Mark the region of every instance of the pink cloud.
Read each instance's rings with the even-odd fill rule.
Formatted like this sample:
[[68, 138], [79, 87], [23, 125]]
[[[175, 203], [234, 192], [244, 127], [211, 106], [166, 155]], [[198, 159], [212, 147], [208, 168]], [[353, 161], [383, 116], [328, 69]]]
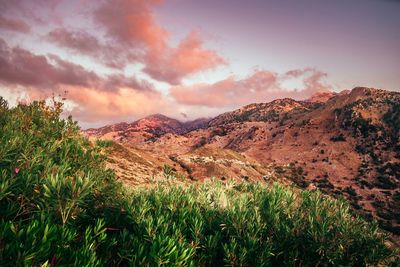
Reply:
[[[306, 98], [315, 92], [330, 89], [323, 81], [326, 74], [312, 69], [293, 70], [283, 74], [259, 70], [243, 79], [232, 76], [215, 83], [195, 84], [191, 86], [180, 85], [183, 79], [196, 73], [213, 69], [227, 62], [215, 51], [204, 47], [204, 39], [198, 31], [192, 31], [175, 46], [171, 46], [169, 32], [156, 21], [153, 10], [163, 0], [103, 0], [99, 2], [80, 1], [82, 11], [87, 17], [80, 17], [73, 23], [74, 27], [80, 25], [84, 28], [68, 28], [69, 20], [66, 16], [69, 9], [78, 10], [76, 3], [69, 5], [68, 1], [61, 4], [66, 10], [58, 8], [59, 0], [38, 0], [39, 8], [35, 8], [36, 2], [26, 0], [0, 1], [0, 28], [26, 33], [31, 26], [34, 34], [40, 31], [44, 22], [57, 27], [51, 29], [42, 41], [51, 42], [69, 52], [78, 53], [109, 67], [116, 68], [107, 75], [101, 75], [55, 55], [39, 55], [19, 47], [11, 47], [0, 37], [0, 84], [9, 90], [23, 90], [30, 99], [42, 99], [68, 90], [66, 97], [74, 104], [70, 112], [74, 117], [82, 122], [90, 122], [131, 120], [154, 113], [164, 113], [168, 115], [184, 116], [181, 112], [192, 118], [196, 116], [215, 115], [223, 111], [253, 102], [266, 102], [281, 97]], [[143, 63], [143, 71], [154, 79], [171, 84], [170, 97], [166, 97], [157, 91], [150, 82], [123, 75], [121, 70], [131, 63]], [[304, 86], [295, 91], [283, 87], [282, 82], [292, 78], [300, 78]], [[93, 26], [79, 23], [92, 19], [95, 26], [95, 31], [88, 31]]]
[[68, 90], [67, 98], [77, 104], [70, 112], [74, 118], [87, 123], [92, 123], [102, 121], [103, 123], [108, 122], [118, 122], [123, 120], [130, 121], [152, 114], [160, 112], [167, 113], [171, 112], [171, 106], [158, 92], [148, 92], [131, 90], [122, 88], [117, 91], [100, 91], [90, 88], [69, 87]]
[[11, 19], [0, 16], [0, 29], [2, 29], [19, 32], [26, 33], [30, 32], [30, 26], [26, 23], [23, 21], [19, 19]]
[[103, 77], [85, 69], [81, 66], [62, 59], [55, 55], [37, 55], [21, 48], [13, 48], [0, 38], [0, 84], [6, 85], [8, 89], [16, 94], [27, 96], [27, 100], [44, 99], [53, 95], [64, 95], [73, 106], [69, 113], [82, 122], [113, 121], [131, 117], [136, 118], [158, 112], [171, 112], [172, 106], [149, 82], [119, 74], [114, 74]]
[[143, 70], [153, 78], [160, 81], [164, 81], [175, 85], [180, 83], [183, 78], [192, 74], [214, 68], [222, 64], [226, 64], [222, 57], [218, 55], [215, 51], [203, 48], [203, 42], [198, 32], [193, 32], [183, 39], [176, 48], [168, 46], [169, 36], [168, 31], [156, 23], [152, 10], [162, 0], [154, 0], [150, 1], [140, 0], [107, 0], [94, 14], [94, 18], [96, 22], [104, 28], [108, 37], [124, 45], [129, 45], [130, 49], [138, 49], [144, 52], [143, 62], [145, 66]]
[[192, 32], [179, 44], [177, 48], [167, 48], [156, 50], [150, 50], [145, 57], [146, 66], [143, 70], [152, 77], [158, 80], [167, 82], [175, 85], [180, 83], [182, 78], [195, 73], [206, 70], [215, 68], [220, 65], [226, 64], [225, 60], [214, 51], [203, 48], [203, 42], [198, 32]]
[[166, 46], [166, 42], [168, 38], [168, 32], [156, 23], [151, 8], [162, 1], [160, 0], [107, 0], [94, 12], [94, 20], [104, 27], [108, 36], [117, 40], [122, 43], [124, 43], [138, 47], [145, 45], [146, 47], [159, 48]]
[[217, 67], [226, 63], [223, 58], [214, 51], [203, 47], [203, 41], [199, 32], [191, 32], [175, 47], [169, 47], [169, 32], [156, 22], [152, 10], [161, 0], [146, 1], [142, 0], [106, 0], [93, 12], [93, 18], [99, 29], [103, 30], [107, 39], [106, 43], [102, 43], [98, 38], [84, 30], [72, 30], [64, 28], [54, 29], [47, 34], [48, 40], [62, 47], [91, 57], [112, 68], [122, 69], [127, 65], [133, 63], [144, 63], [143, 71], [154, 79], [176, 85], [180, 83], [182, 79], [190, 75]]
[[[248, 77], [243, 79], [237, 79], [234, 75], [212, 84], [197, 84], [189, 86], [176, 86], [171, 88], [170, 93], [179, 103], [189, 105], [215, 107], [235, 107], [256, 102], [267, 102], [275, 99], [282, 98], [305, 99], [311, 96], [316, 92], [327, 91], [331, 90], [331, 86], [327, 85], [323, 80], [326, 74], [314, 69], [306, 69], [302, 70], [294, 70], [282, 75], [276, 73], [263, 70], [258, 70]], [[305, 87], [295, 90], [291, 90], [283, 87], [281, 83], [290, 78], [297, 78], [301, 77]]]

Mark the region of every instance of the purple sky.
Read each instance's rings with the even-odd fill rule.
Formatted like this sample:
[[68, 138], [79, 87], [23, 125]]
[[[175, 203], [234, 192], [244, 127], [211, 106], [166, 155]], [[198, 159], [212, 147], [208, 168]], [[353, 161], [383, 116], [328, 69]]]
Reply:
[[154, 113], [162, 113], [183, 120], [182, 112], [189, 119], [213, 115], [254, 102], [264, 102], [283, 97], [304, 99], [319, 91], [348, 89], [359, 85], [400, 91], [400, 1], [378, 0], [291, 0], [268, 1], [212, 0], [104, 0], [100, 1], [72, 0], [0, 0], [0, 94], [12, 102], [45, 98], [55, 94], [66, 98], [66, 113], [74, 116], [83, 127], [97, 126], [112, 122], [129, 121]]

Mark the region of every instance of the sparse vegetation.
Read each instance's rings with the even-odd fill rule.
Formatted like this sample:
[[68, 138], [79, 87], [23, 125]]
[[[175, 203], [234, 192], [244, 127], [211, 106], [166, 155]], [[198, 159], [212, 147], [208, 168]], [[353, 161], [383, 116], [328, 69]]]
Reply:
[[[188, 175], [189, 179], [193, 180], [195, 178], [192, 175], [192, 171], [190, 167], [181, 160], [177, 159], [179, 158], [175, 156], [170, 156], [169, 158], [180, 166]], [[165, 173], [165, 168], [164, 170], [164, 175]]]
[[309, 184], [310, 183], [306, 182], [304, 175], [304, 171], [302, 167], [301, 166], [297, 166], [293, 163], [291, 163], [288, 168], [290, 172], [288, 178], [292, 181], [298, 186], [302, 188], [306, 188]]
[[349, 186], [351, 187], [347, 187], [343, 189], [345, 190], [342, 191], [349, 193], [348, 194], [353, 197], [357, 196], [357, 194], [353, 187]]
[[196, 144], [193, 145], [193, 148], [198, 148], [202, 147], [207, 144], [207, 139], [205, 137], [201, 137]]
[[176, 171], [170, 166], [168, 164], [164, 164], [163, 167], [163, 173], [164, 177], [166, 180], [170, 180], [174, 179], [177, 175]]
[[[152, 187], [127, 189], [115, 180], [113, 172], [105, 167], [104, 143], [93, 144], [79, 134], [79, 129], [72, 119], [60, 119], [61, 104], [56, 103], [50, 108], [43, 101], [11, 108], [0, 97], [0, 266], [219, 266], [223, 265], [240, 266], [254, 266], [377, 265], [389, 265], [396, 252], [389, 249], [385, 244], [385, 236], [378, 229], [376, 223], [368, 224], [357, 217], [352, 216], [346, 203], [323, 196], [318, 192], [309, 192], [277, 185], [272, 186], [250, 183], [222, 183], [214, 181], [182, 187], [166, 181], [156, 184]], [[164, 166], [164, 172], [173, 176], [172, 167]]]
[[394, 137], [395, 138], [397, 134], [397, 138], [400, 131], [400, 104], [398, 103], [391, 103], [391, 107], [392, 106], [390, 110], [384, 114], [383, 119], [383, 121], [393, 129], [393, 133]]
[[340, 133], [339, 135], [331, 137], [330, 140], [334, 142], [342, 142], [346, 141], [346, 139], [343, 134], [344, 133]]

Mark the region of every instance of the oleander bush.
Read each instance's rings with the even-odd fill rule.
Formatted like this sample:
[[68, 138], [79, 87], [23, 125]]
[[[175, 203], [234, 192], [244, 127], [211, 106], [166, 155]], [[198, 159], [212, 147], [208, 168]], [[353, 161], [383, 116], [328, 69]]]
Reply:
[[56, 103], [50, 106], [40, 102], [9, 108], [4, 100], [0, 97], [0, 266], [224, 266], [325, 266], [396, 265], [396, 252], [385, 244], [387, 236], [382, 234], [375, 223], [369, 224], [349, 212], [349, 206], [344, 202], [326, 197], [317, 192], [302, 191], [298, 188], [252, 183], [218, 182], [212, 180], [204, 183], [180, 185], [174, 182], [173, 173], [166, 167], [168, 179], [146, 187], [126, 188], [115, 180], [114, 173], [105, 167], [104, 162], [109, 142], [90, 142], [80, 135], [78, 126], [71, 118], [61, 119], [62, 104]]

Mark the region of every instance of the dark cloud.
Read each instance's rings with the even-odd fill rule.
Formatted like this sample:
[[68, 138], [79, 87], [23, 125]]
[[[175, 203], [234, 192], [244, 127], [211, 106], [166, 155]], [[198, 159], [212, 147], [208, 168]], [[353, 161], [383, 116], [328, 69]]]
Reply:
[[114, 74], [103, 77], [85, 69], [81, 66], [62, 59], [56, 55], [38, 55], [18, 47], [11, 48], [4, 40], [0, 38], [0, 84], [4, 84], [8, 90], [18, 95], [22, 92], [29, 99], [43, 99], [55, 94], [62, 94], [67, 91], [66, 98], [74, 106], [69, 112], [78, 120], [86, 122], [95, 122], [111, 120], [123, 117], [129, 117], [133, 114], [142, 116], [166, 110], [171, 107], [159, 92], [155, 90], [149, 82], [140, 80], [120, 74]]
[[[61, 19], [55, 12], [56, 7], [60, 4], [62, 0], [6, 0], [0, 0], [0, 15], [4, 15], [11, 16], [15, 20], [19, 20], [23, 19], [26, 21], [37, 23], [47, 24], [51, 22], [58, 21]], [[40, 9], [40, 12], [37, 11]]]
[[[11, 84], [17, 84], [26, 86], [45, 87], [54, 87], [60, 84], [87, 86], [98, 82], [101, 79], [93, 72], [86, 71], [83, 67], [63, 60], [55, 56], [48, 57], [40, 55], [36, 55], [28, 51], [21, 48], [10, 48], [4, 40], [0, 39], [0, 81]], [[53, 64], [49, 61], [53, 61]]]
[[139, 55], [134, 51], [123, 45], [115, 44], [103, 44], [94, 36], [83, 30], [69, 30], [62, 28], [58, 28], [49, 32], [47, 36], [48, 40], [56, 44], [61, 47], [66, 48], [72, 51], [80, 53], [91, 57], [105, 65], [112, 68], [121, 69], [130, 63], [134, 63], [139, 61]]
[[96, 38], [85, 31], [81, 30], [71, 31], [61, 28], [58, 28], [53, 30], [48, 33], [48, 39], [53, 42], [63, 47], [66, 47], [79, 52], [86, 54], [93, 54], [100, 49], [102, 49], [102, 46]]
[[[68, 28], [64, 23], [64, 16], [58, 16], [60, 0], [40, 0], [36, 1], [20, 0], [10, 1], [0, 0], [0, 5], [3, 9], [0, 13], [0, 28], [22, 32], [29, 32], [29, 23], [38, 24], [46, 22], [51, 25], [60, 25], [56, 28], [51, 29], [47, 36], [47, 40], [65, 49], [85, 55], [108, 67], [122, 71], [127, 65], [140, 63], [144, 66], [143, 71], [154, 79], [176, 85], [180, 84], [184, 78], [202, 71], [213, 69], [220, 65], [226, 64], [225, 60], [213, 50], [204, 48], [203, 41], [199, 32], [191, 32], [175, 47], [169, 46], [169, 32], [155, 21], [153, 10], [163, 0], [105, 0], [88, 4], [79, 4], [84, 10], [78, 11], [87, 14], [87, 18], [95, 23], [96, 35], [85, 30]], [[3, 13], [8, 15], [6, 17], [2, 16]], [[77, 10], [78, 4], [74, 3]], [[22, 18], [27, 18], [23, 22]]]
[[139, 81], [133, 77], [127, 77], [123, 75], [113, 75], [101, 77], [94, 72], [87, 70], [81, 66], [62, 59], [55, 55], [37, 55], [18, 47], [14, 48], [9, 47], [5, 41], [0, 38], [0, 82], [15, 85], [29, 86], [44, 89], [49, 88], [53, 89], [61, 85], [78, 86], [90, 88], [94, 88], [100, 90], [118, 90], [118, 88], [128, 88], [141, 91], [155, 91], [150, 83], [143, 81]]

